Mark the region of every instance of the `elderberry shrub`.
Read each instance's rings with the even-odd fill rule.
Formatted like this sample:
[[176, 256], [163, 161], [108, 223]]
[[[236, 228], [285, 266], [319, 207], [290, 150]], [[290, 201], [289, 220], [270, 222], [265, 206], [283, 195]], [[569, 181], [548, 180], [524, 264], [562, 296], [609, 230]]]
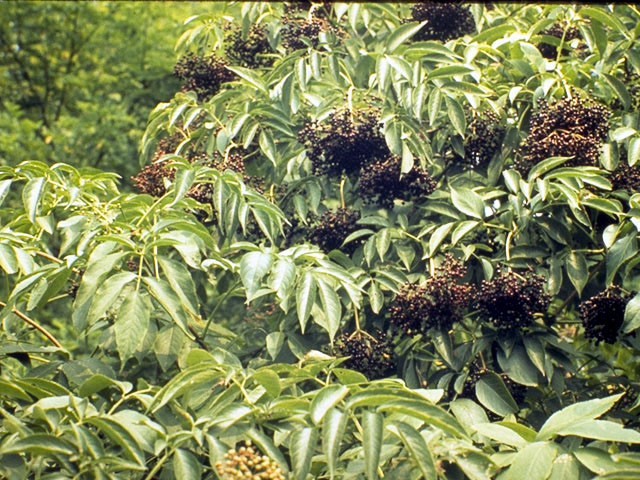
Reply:
[[353, 112], [343, 111], [332, 113], [328, 123], [309, 122], [298, 132], [298, 139], [306, 148], [307, 156], [312, 162], [314, 174], [321, 175], [338, 176], [344, 172], [349, 174], [358, 172], [362, 167], [377, 159], [387, 158], [390, 153], [380, 127], [379, 117], [377, 111], [363, 112]]
[[611, 286], [606, 289], [602, 292], [581, 303], [579, 307], [580, 317], [585, 329], [585, 336], [594, 341], [596, 345], [603, 341], [606, 343], [612, 344], [617, 341], [619, 331], [623, 323], [625, 310], [627, 304], [629, 300], [629, 295], [624, 293], [619, 287]]
[[391, 208], [396, 198], [404, 200], [415, 199], [422, 199], [435, 191], [436, 183], [432, 176], [425, 170], [418, 166], [414, 166], [409, 172], [401, 175], [401, 166], [398, 156], [390, 156], [385, 159], [375, 161], [361, 170], [358, 191], [366, 204], [378, 204], [386, 208]]
[[340, 249], [345, 253], [351, 255], [355, 250], [360, 242], [357, 241], [351, 242], [341, 248], [343, 242], [350, 234], [359, 229], [357, 222], [360, 218], [360, 212], [347, 208], [339, 208], [335, 211], [327, 211], [319, 218], [318, 222], [311, 230], [309, 236], [310, 241], [318, 246], [327, 253], [335, 249]]
[[345, 333], [337, 337], [334, 343], [332, 353], [335, 356], [339, 357], [350, 356], [343, 364], [346, 368], [358, 371], [366, 376], [370, 380], [374, 380], [384, 378], [394, 374], [396, 370], [395, 357], [392, 345], [385, 333], [377, 329], [372, 337], [362, 333], [350, 334]]
[[460, 164], [466, 169], [474, 169], [483, 168], [487, 166], [495, 154], [500, 149], [505, 132], [505, 128], [501, 125], [499, 116], [493, 112], [487, 111], [474, 113], [472, 118], [468, 125], [464, 146], [465, 153], [464, 158], [456, 156], [455, 161]]
[[531, 268], [523, 276], [511, 271], [501, 271], [490, 281], [483, 280], [480, 289], [476, 294], [475, 306], [481, 319], [490, 322], [500, 330], [506, 331], [517, 330], [530, 326], [534, 321], [534, 313], [544, 313], [548, 308], [550, 301], [550, 296], [543, 291], [544, 280], [542, 276], [533, 273]]
[[[558, 38], [558, 39], [562, 39], [564, 34], [564, 45], [568, 44], [571, 40], [582, 38], [577, 27], [570, 25], [565, 25], [561, 22], [557, 22], [547, 29], [541, 32], [541, 34]], [[555, 60], [558, 55], [559, 46], [554, 45], [544, 42], [540, 42], [538, 45], [538, 49], [543, 56], [548, 59]], [[563, 47], [562, 52], [563, 56], [568, 54], [568, 51]]]
[[160, 197], [166, 193], [165, 180], [172, 182], [175, 176], [175, 169], [168, 167], [166, 161], [160, 161], [160, 158], [167, 154], [174, 153], [184, 137], [178, 132], [177, 132], [168, 137], [160, 139], [157, 144], [155, 152], [150, 164], [145, 166], [139, 173], [131, 177], [135, 187], [142, 193], [151, 195], [155, 197]]
[[235, 74], [226, 68], [227, 64], [225, 60], [214, 55], [204, 56], [199, 56], [193, 53], [190, 53], [180, 58], [174, 68], [174, 74], [183, 82], [182, 91], [192, 91], [196, 92], [200, 101], [204, 101], [217, 93], [223, 83], [234, 80], [236, 78]]
[[266, 55], [271, 52], [271, 48], [267, 38], [265, 28], [257, 24], [253, 24], [249, 29], [246, 38], [243, 38], [241, 28], [233, 28], [224, 40], [228, 45], [225, 50], [227, 58], [233, 63], [248, 68], [253, 68], [268, 67], [273, 64], [274, 58]]
[[254, 480], [285, 480], [285, 477], [277, 463], [267, 456], [262, 454], [253, 447], [250, 441], [245, 441], [244, 445], [229, 450], [224, 456], [224, 463], [219, 461], [215, 465], [218, 475], [224, 480], [235, 480], [244, 478]]
[[[310, 45], [312, 48], [316, 48], [320, 41], [320, 34], [323, 32], [331, 32], [337, 35], [341, 35], [341, 32], [335, 28], [325, 19], [315, 15], [310, 19], [293, 18], [285, 15], [282, 18], [283, 27], [281, 33], [282, 44], [288, 52], [306, 48]], [[303, 39], [307, 39], [306, 43]]]
[[516, 161], [515, 167], [524, 177], [539, 162], [550, 157], [559, 156], [574, 157], [563, 164], [566, 166], [594, 166], [598, 164], [602, 142], [606, 139], [609, 127], [608, 122], [611, 112], [603, 105], [577, 97], [563, 99], [550, 106], [545, 99], [539, 99], [538, 112], [532, 115], [529, 134], [519, 149], [519, 157]]
[[422, 286], [412, 283], [402, 285], [399, 292], [389, 310], [391, 323], [410, 335], [427, 332], [431, 327], [438, 327], [448, 329], [461, 320], [465, 310], [469, 305], [473, 290], [472, 286], [462, 281], [466, 274], [467, 269], [450, 255], [446, 255], [442, 265], [436, 268], [435, 274], [427, 279]]
[[452, 3], [425, 1], [414, 5], [411, 10], [412, 14], [412, 20], [420, 22], [427, 20], [426, 25], [418, 32], [414, 35], [414, 39], [419, 41], [430, 40], [439, 40], [445, 42], [451, 39], [458, 38], [475, 31], [475, 23], [470, 10], [456, 3]]

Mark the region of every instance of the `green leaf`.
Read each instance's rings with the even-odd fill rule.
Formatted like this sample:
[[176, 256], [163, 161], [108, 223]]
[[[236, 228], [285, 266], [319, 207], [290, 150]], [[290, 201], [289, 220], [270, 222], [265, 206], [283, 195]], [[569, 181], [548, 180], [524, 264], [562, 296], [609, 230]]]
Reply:
[[28, 402], [32, 402], [32, 398], [21, 388], [17, 385], [13, 384], [2, 379], [0, 379], [0, 396], [6, 396], [20, 399]]
[[312, 458], [315, 452], [318, 438], [318, 433], [317, 429], [310, 427], [303, 427], [293, 432], [290, 437], [289, 451], [291, 456], [293, 475], [293, 480], [305, 480], [310, 470]]
[[199, 313], [198, 298], [196, 292], [196, 288], [190, 273], [183, 263], [175, 261], [163, 256], [158, 256], [158, 262], [165, 276], [173, 290], [181, 300], [183, 306], [192, 314], [197, 317]]
[[173, 457], [173, 473], [176, 479], [193, 480], [201, 480], [202, 470], [201, 465], [195, 455], [189, 451], [181, 448], [175, 450]]
[[624, 428], [621, 424], [610, 421], [600, 420], [595, 420], [587, 419], [567, 426], [556, 431], [557, 435], [573, 435], [591, 439], [612, 442], [631, 443], [635, 444], [640, 443], [640, 432], [633, 430]]
[[345, 385], [327, 385], [320, 390], [314, 397], [309, 408], [311, 419], [316, 425], [322, 421], [326, 413], [335, 406], [348, 394], [349, 390]]
[[227, 65], [226, 68], [245, 80], [251, 85], [259, 90], [264, 94], [268, 94], [268, 91], [264, 82], [256, 72], [257, 71], [237, 66], [232, 67]]
[[429, 81], [438, 78], [442, 78], [451, 77], [457, 75], [469, 74], [469, 73], [474, 71], [474, 69], [470, 67], [463, 65], [449, 65], [447, 66], [439, 67], [428, 73], [426, 80]]
[[448, 96], [445, 96], [445, 102], [447, 106], [447, 112], [450, 119], [457, 133], [464, 137], [466, 130], [466, 121], [463, 108], [457, 100], [452, 98]]
[[0, 207], [4, 201], [13, 181], [12, 179], [8, 179], [0, 181]]
[[517, 453], [511, 466], [507, 471], [506, 476], [506, 480], [546, 480], [549, 476], [553, 467], [553, 462], [557, 455], [558, 447], [551, 442], [536, 442], [528, 445]]
[[378, 480], [378, 468], [382, 443], [383, 424], [384, 418], [382, 414], [374, 411], [366, 410], [362, 414], [363, 440], [365, 468], [366, 476], [368, 480]]
[[538, 386], [538, 371], [529, 358], [524, 347], [520, 345], [516, 345], [507, 357], [501, 350], [497, 354], [499, 365], [507, 375], [520, 384], [531, 386]]
[[26, 211], [31, 222], [35, 225], [38, 207], [45, 184], [46, 180], [44, 177], [37, 177], [28, 181], [23, 190], [22, 195], [23, 204]]
[[578, 424], [585, 420], [591, 420], [600, 416], [609, 410], [621, 398], [622, 394], [616, 395], [600, 399], [596, 399], [580, 402], [566, 407], [550, 416], [540, 429], [536, 438], [537, 441], [541, 441], [546, 440], [574, 425]]
[[254, 373], [251, 378], [263, 387], [271, 397], [276, 398], [280, 395], [282, 389], [280, 379], [278, 375], [272, 370], [267, 368], [262, 368]]
[[420, 471], [425, 479], [437, 479], [437, 474], [433, 458], [429, 449], [424, 439], [417, 430], [410, 425], [399, 421], [394, 423], [387, 428], [400, 438], [408, 451], [411, 459], [417, 464]]
[[281, 257], [276, 263], [273, 269], [270, 281], [270, 287], [275, 291], [278, 298], [283, 299], [288, 297], [291, 288], [295, 280], [295, 270], [296, 270], [294, 261], [289, 257]]
[[191, 187], [195, 178], [195, 170], [190, 168], [178, 168], [176, 174], [174, 184], [174, 200], [168, 205], [169, 207], [174, 205], [181, 200]]
[[614, 243], [607, 253], [606, 262], [606, 285], [610, 285], [613, 281], [614, 277], [618, 270], [625, 262], [633, 257], [637, 254], [637, 247], [636, 234], [632, 233], [615, 241]]
[[172, 400], [201, 384], [212, 383], [219, 378], [222, 377], [222, 373], [212, 368], [211, 363], [202, 363], [191, 366], [182, 371], [175, 376], [157, 392], [152, 401], [147, 408], [148, 411], [155, 412]]
[[336, 467], [340, 452], [341, 443], [343, 438], [348, 417], [346, 413], [336, 408], [331, 408], [324, 416], [322, 428], [322, 444], [323, 452], [326, 457], [330, 475], [330, 479], [334, 478], [336, 474]]
[[514, 447], [519, 448], [526, 446], [529, 442], [513, 430], [505, 426], [495, 423], [481, 423], [474, 426], [475, 430], [480, 434], [492, 439], [500, 443]]
[[131, 390], [132, 386], [129, 382], [120, 382], [101, 374], [95, 374], [83, 382], [79, 387], [78, 394], [82, 397], [87, 397], [110, 387], [115, 387], [123, 393], [127, 393]]
[[565, 260], [565, 265], [568, 276], [570, 280], [579, 295], [580, 295], [588, 280], [588, 268], [586, 259], [583, 253], [571, 251], [570, 255], [567, 256]]
[[86, 320], [87, 325], [91, 326], [104, 315], [108, 308], [113, 306], [114, 303], [121, 294], [125, 286], [136, 278], [136, 274], [129, 272], [121, 272], [110, 276], [102, 285], [98, 290], [88, 312]]
[[628, 333], [633, 331], [640, 327], [640, 293], [638, 293], [628, 302], [625, 308], [624, 321], [622, 329], [622, 333]]
[[441, 225], [430, 235], [428, 246], [429, 246], [428, 253], [428, 258], [431, 258], [436, 253], [439, 246], [449, 233], [453, 227], [457, 222], [450, 222]]
[[376, 248], [379, 256], [382, 261], [384, 261], [384, 257], [391, 243], [391, 229], [387, 228], [384, 228], [378, 232], [375, 236], [376, 240]]
[[265, 155], [276, 168], [277, 165], [277, 151], [272, 135], [268, 130], [262, 129], [259, 136], [259, 144], [262, 151]]
[[342, 315], [342, 306], [338, 295], [333, 287], [321, 278], [316, 277], [316, 282], [320, 299], [322, 303], [323, 310], [326, 317], [326, 326], [329, 336], [332, 341], [339, 328]]
[[552, 471], [548, 479], [551, 480], [557, 480], [576, 479], [581, 478], [581, 472], [582, 468], [574, 456], [568, 453], [563, 453], [554, 458]]
[[457, 188], [451, 187], [451, 199], [454, 206], [461, 212], [472, 217], [480, 219], [484, 218], [484, 203], [481, 196], [476, 193], [472, 190], [466, 188], [460, 187]]
[[274, 361], [280, 351], [285, 339], [286, 335], [282, 332], [272, 332], [267, 335], [266, 340], [266, 347], [269, 354]]
[[417, 23], [415, 22], [410, 22], [394, 29], [387, 39], [386, 52], [389, 54], [393, 53], [397, 48], [408, 40], [419, 31], [424, 26], [426, 22]]
[[240, 276], [247, 293], [247, 299], [251, 300], [253, 296], [259, 289], [261, 279], [270, 271], [273, 261], [273, 257], [270, 253], [259, 251], [245, 253], [240, 262]]
[[440, 89], [434, 87], [429, 96], [427, 105], [428, 111], [429, 124], [433, 126], [437, 118], [438, 113], [440, 113], [441, 106], [442, 100], [442, 95]]
[[620, 127], [611, 132], [611, 138], [617, 142], [621, 142], [627, 138], [637, 134], [638, 133], [635, 129], [628, 127]]
[[623, 105], [624, 110], [629, 110], [631, 103], [631, 97], [626, 87], [623, 82], [611, 75], [605, 73], [601, 74], [604, 76], [612, 88], [613, 88]]
[[616, 30], [623, 35], [627, 36], [628, 32], [622, 23], [613, 15], [604, 11], [604, 6], [602, 7], [584, 7], [579, 10], [580, 15], [584, 17], [585, 16], [596, 20], [602, 23], [607, 25], [613, 29]]
[[124, 425], [112, 418], [105, 416], [100, 417], [89, 417], [84, 421], [95, 426], [115, 443], [119, 445], [129, 457], [139, 465], [144, 465], [145, 458], [140, 446], [131, 433]]
[[631, 167], [636, 164], [640, 161], [640, 138], [634, 138], [630, 140], [628, 147], [628, 163]]
[[500, 376], [492, 372], [486, 372], [476, 384], [476, 395], [481, 404], [489, 410], [499, 415], [504, 416], [518, 411], [518, 407]]
[[464, 429], [456, 419], [440, 407], [431, 404], [425, 401], [401, 400], [383, 400], [383, 404], [377, 410], [383, 412], [388, 410], [410, 416], [414, 418], [419, 419], [444, 431], [455, 437], [466, 439], [467, 435]]
[[158, 280], [152, 277], [145, 276], [141, 279], [147, 285], [149, 292], [169, 315], [184, 334], [191, 340], [195, 338], [191, 332], [187, 329], [187, 315], [178, 296], [173, 291], [165, 280]]
[[315, 278], [310, 271], [306, 271], [303, 275], [296, 289], [296, 303], [297, 313], [301, 331], [304, 334], [307, 321], [311, 312], [312, 307], [316, 300], [317, 288], [317, 284]]
[[3, 445], [0, 451], [3, 455], [11, 453], [31, 453], [36, 455], [51, 456], [61, 455], [70, 456], [77, 453], [72, 444], [65, 440], [49, 434], [31, 434], [25, 438], [19, 439], [15, 443], [7, 445]]
[[16, 273], [18, 270], [18, 264], [16, 256], [14, 250], [10, 246], [0, 242], [0, 266], [6, 273], [10, 275]]
[[398, 156], [402, 154], [401, 130], [400, 123], [393, 121], [389, 121], [385, 126], [385, 137], [386, 143], [392, 153]]
[[378, 283], [372, 280], [369, 288], [368, 293], [370, 304], [372, 311], [376, 314], [380, 312], [384, 304], [384, 296], [377, 284]]

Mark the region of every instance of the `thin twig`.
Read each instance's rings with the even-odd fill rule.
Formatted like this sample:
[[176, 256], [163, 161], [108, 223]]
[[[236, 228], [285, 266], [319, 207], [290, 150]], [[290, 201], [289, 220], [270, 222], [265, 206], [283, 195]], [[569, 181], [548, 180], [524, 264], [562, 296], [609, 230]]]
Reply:
[[[12, 308], [12, 313], [13, 313], [27, 323], [39, 331], [58, 348], [63, 348], [62, 344], [50, 333], [43, 327], [41, 326], [21, 312], [14, 308]], [[0, 302], [0, 306], [4, 308], [7, 304], [1, 301]]]

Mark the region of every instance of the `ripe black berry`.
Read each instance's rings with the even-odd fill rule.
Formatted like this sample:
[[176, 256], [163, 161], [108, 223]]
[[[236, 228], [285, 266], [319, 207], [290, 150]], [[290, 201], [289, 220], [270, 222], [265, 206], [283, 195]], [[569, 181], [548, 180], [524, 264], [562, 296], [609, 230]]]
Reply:
[[336, 338], [332, 352], [336, 357], [349, 356], [350, 358], [345, 361], [343, 365], [347, 368], [358, 371], [363, 374], [370, 380], [374, 380], [384, 378], [394, 374], [396, 370], [395, 360], [395, 356], [392, 345], [383, 331], [377, 330], [372, 337], [362, 333], [350, 334], [345, 333]]
[[475, 304], [479, 317], [490, 322], [500, 330], [514, 330], [530, 326], [534, 321], [534, 313], [544, 313], [547, 309], [550, 302], [550, 296], [543, 291], [544, 278], [535, 274], [531, 269], [524, 273], [524, 277], [511, 271], [500, 272], [490, 281], [483, 281], [476, 298]]
[[233, 63], [248, 68], [253, 68], [268, 67], [273, 64], [274, 58], [267, 55], [271, 50], [264, 27], [255, 23], [249, 28], [246, 39], [242, 37], [242, 30], [239, 28], [232, 29], [225, 39], [227, 46], [225, 50], [227, 58]]
[[475, 31], [475, 23], [470, 10], [455, 3], [436, 2], [426, 1], [417, 4], [412, 7], [412, 20], [420, 22], [427, 20], [427, 23], [413, 38], [420, 41], [427, 40], [440, 40], [444, 42], [464, 35]]
[[371, 204], [376, 203], [386, 208], [391, 208], [395, 198], [404, 200], [424, 198], [435, 191], [436, 183], [432, 176], [425, 170], [418, 166], [414, 166], [410, 171], [401, 176], [401, 165], [398, 157], [390, 156], [385, 159], [373, 162], [361, 170], [360, 177], [360, 182], [358, 190], [365, 203]]
[[616, 342], [619, 331], [623, 323], [625, 310], [629, 297], [618, 287], [613, 286], [581, 303], [579, 307], [580, 316], [585, 330], [585, 336], [590, 339], [595, 341], [596, 345], [602, 341], [612, 344]]
[[[330, 31], [339, 35], [339, 31], [330, 25], [326, 19], [316, 16], [308, 20], [307, 19], [291, 18], [283, 15], [282, 20], [284, 26], [281, 33], [282, 43], [285, 48], [289, 51], [293, 51], [305, 48], [310, 44], [314, 49], [318, 46], [320, 39], [320, 33]], [[302, 39], [307, 39], [307, 43]]]
[[218, 92], [222, 84], [235, 79], [235, 74], [226, 68], [227, 62], [221, 58], [211, 55], [204, 57], [192, 53], [182, 57], [177, 63], [174, 68], [174, 73], [183, 83], [182, 91], [192, 91], [196, 92], [200, 101], [204, 101]]
[[[309, 239], [327, 253], [335, 249], [340, 249], [343, 242], [350, 234], [359, 229], [359, 227], [356, 222], [360, 219], [360, 215], [359, 211], [346, 208], [340, 208], [335, 211], [326, 211], [320, 218], [316, 226], [311, 229]], [[349, 243], [342, 248], [342, 251], [348, 254], [352, 254], [360, 243], [357, 240]]]
[[488, 111], [478, 113], [474, 113], [472, 118], [468, 125], [464, 146], [465, 153], [464, 158], [456, 156], [455, 161], [461, 164], [466, 169], [474, 169], [483, 168], [487, 166], [495, 154], [500, 149], [505, 132], [505, 128], [500, 123], [500, 119], [495, 113]]
[[[562, 23], [558, 22], [542, 32], [540, 34], [555, 37], [561, 40], [564, 34], [564, 46], [566, 47], [569, 41], [581, 37], [580, 33], [577, 27], [573, 26], [567, 26]], [[557, 59], [559, 46], [549, 44], [549, 43], [542, 42], [538, 45], [538, 49], [545, 58], [553, 60]], [[568, 50], [564, 47], [561, 54], [568, 55]]]
[[376, 112], [352, 112], [345, 111], [332, 114], [328, 123], [309, 122], [298, 132], [298, 139], [306, 148], [308, 157], [312, 162], [314, 173], [318, 175], [326, 174], [332, 176], [337, 176], [344, 172], [348, 174], [358, 172], [360, 168], [377, 159], [387, 158], [390, 154], [388, 147], [380, 129], [380, 123]]
[[629, 166], [626, 152], [622, 152], [618, 165], [615, 171], [611, 174], [610, 179], [614, 190], [623, 190], [630, 194], [632, 194], [640, 191], [640, 165], [636, 164], [632, 166]]
[[540, 99], [538, 112], [532, 115], [529, 134], [519, 149], [520, 158], [516, 161], [515, 168], [524, 176], [539, 162], [550, 157], [561, 156], [573, 157], [564, 164], [564, 166], [596, 166], [599, 160], [601, 143], [606, 139], [608, 131], [608, 121], [611, 113], [605, 106], [579, 98], [575, 97], [570, 99], [566, 98], [550, 106], [545, 100]]
[[446, 256], [442, 265], [436, 269], [435, 275], [429, 277], [422, 286], [411, 283], [402, 285], [399, 292], [390, 308], [391, 323], [409, 334], [423, 333], [433, 327], [438, 326], [445, 329], [450, 329], [454, 323], [461, 320], [465, 310], [469, 305], [473, 286], [461, 282], [466, 274], [466, 268], [459, 263], [451, 256]]

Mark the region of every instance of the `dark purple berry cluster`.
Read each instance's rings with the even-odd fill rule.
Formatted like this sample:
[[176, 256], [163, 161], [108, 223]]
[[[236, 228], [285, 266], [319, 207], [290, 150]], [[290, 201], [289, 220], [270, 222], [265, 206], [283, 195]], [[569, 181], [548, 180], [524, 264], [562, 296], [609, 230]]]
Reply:
[[[541, 32], [541, 34], [558, 38], [559, 40], [563, 38], [564, 34], [564, 46], [566, 47], [567, 43], [574, 39], [581, 38], [578, 28], [572, 25], [565, 25], [561, 22], [557, 22], [547, 29]], [[553, 45], [542, 41], [538, 46], [539, 51], [545, 58], [553, 60], [557, 59], [559, 46]], [[568, 55], [568, 51], [564, 47], [561, 54]]]
[[618, 287], [613, 286], [581, 303], [579, 307], [580, 317], [585, 330], [585, 336], [593, 341], [597, 344], [602, 341], [612, 344], [616, 342], [619, 331], [623, 323], [626, 306], [629, 300], [629, 295], [626, 294]]
[[359, 211], [346, 208], [338, 208], [337, 210], [325, 212], [319, 219], [317, 223], [311, 230], [309, 236], [309, 240], [318, 246], [327, 253], [335, 249], [340, 249], [345, 253], [352, 254], [360, 243], [357, 241], [351, 242], [341, 248], [343, 242], [349, 235], [360, 228], [356, 223], [360, 218]]
[[515, 167], [524, 176], [539, 162], [550, 157], [560, 156], [573, 157], [563, 165], [568, 166], [596, 166], [599, 160], [601, 143], [606, 139], [609, 127], [608, 122], [611, 113], [605, 106], [579, 98], [575, 97], [562, 99], [551, 106], [541, 98], [538, 110], [531, 118], [529, 135], [519, 149], [520, 156], [516, 162]]
[[281, 33], [282, 44], [288, 51], [292, 51], [307, 48], [309, 45], [314, 48], [318, 47], [321, 32], [332, 32], [340, 36], [339, 31], [330, 25], [327, 20], [319, 16], [314, 15], [311, 19], [292, 18], [285, 15], [282, 17], [283, 27]]
[[418, 32], [413, 37], [417, 41], [434, 40], [447, 41], [451, 39], [458, 38], [475, 31], [475, 23], [470, 10], [456, 3], [442, 2], [424, 1], [413, 6], [411, 10], [412, 14], [412, 20], [420, 22], [427, 21], [426, 25]]
[[343, 111], [332, 114], [327, 123], [309, 122], [298, 132], [298, 140], [306, 147], [307, 157], [311, 160], [315, 175], [324, 175], [337, 176], [343, 173], [349, 174], [358, 172], [362, 167], [377, 159], [389, 158], [390, 153], [381, 130], [381, 126], [377, 112], [356, 112]]
[[550, 296], [543, 291], [544, 280], [542, 276], [533, 273], [531, 268], [522, 275], [509, 271], [500, 272], [490, 281], [483, 280], [479, 290], [476, 295], [475, 306], [481, 319], [488, 321], [501, 330], [518, 330], [531, 325], [534, 321], [534, 314], [546, 312], [550, 302]]
[[618, 165], [614, 172], [611, 174], [610, 179], [614, 190], [623, 190], [631, 194], [638, 192], [640, 192], [640, 165], [636, 164], [632, 166], [629, 166], [626, 152], [623, 152]]
[[465, 310], [469, 305], [472, 298], [473, 287], [467, 283], [463, 283], [463, 279], [466, 274], [466, 268], [451, 256], [447, 255], [442, 265], [437, 268], [435, 274], [427, 279], [422, 286], [412, 283], [402, 285], [399, 292], [389, 310], [391, 323], [408, 334], [425, 333], [432, 327], [451, 328], [453, 324], [461, 320]]
[[271, 53], [271, 48], [267, 38], [265, 28], [258, 24], [254, 24], [249, 29], [246, 38], [243, 38], [241, 28], [236, 28], [232, 29], [225, 39], [226, 46], [225, 50], [226, 56], [232, 63], [248, 68], [255, 68], [268, 67], [273, 64], [274, 58], [266, 54]]
[[378, 204], [386, 208], [392, 208], [395, 199], [410, 200], [423, 198], [431, 194], [435, 190], [436, 182], [428, 172], [419, 166], [415, 166], [405, 174], [401, 175], [401, 167], [399, 158], [395, 156], [390, 156], [385, 159], [374, 161], [361, 170], [358, 192], [365, 202], [371, 204]]
[[384, 378], [393, 375], [396, 371], [395, 354], [391, 343], [384, 332], [376, 330], [373, 337], [361, 333], [351, 334], [345, 333], [337, 337], [333, 346], [332, 354], [337, 357], [342, 357], [346, 356], [350, 357], [342, 364], [347, 368], [358, 371], [363, 374], [370, 380], [374, 380]]
[[168, 167], [166, 161], [156, 162], [147, 165], [136, 175], [131, 178], [135, 186], [141, 193], [150, 195], [156, 197], [162, 197], [166, 192], [166, 182], [172, 182], [175, 176], [175, 169]]
[[486, 167], [501, 147], [505, 132], [505, 128], [501, 125], [499, 117], [494, 112], [486, 111], [474, 113], [472, 118], [468, 125], [464, 146], [465, 153], [464, 158], [456, 156], [456, 163], [462, 164], [463, 168], [468, 169], [476, 169]]
[[222, 84], [233, 80], [236, 78], [235, 74], [226, 68], [227, 64], [225, 60], [214, 55], [204, 56], [204, 57], [191, 53], [180, 58], [174, 68], [174, 73], [183, 83], [182, 91], [193, 91], [197, 93], [199, 100], [204, 101], [217, 93], [220, 89]]

